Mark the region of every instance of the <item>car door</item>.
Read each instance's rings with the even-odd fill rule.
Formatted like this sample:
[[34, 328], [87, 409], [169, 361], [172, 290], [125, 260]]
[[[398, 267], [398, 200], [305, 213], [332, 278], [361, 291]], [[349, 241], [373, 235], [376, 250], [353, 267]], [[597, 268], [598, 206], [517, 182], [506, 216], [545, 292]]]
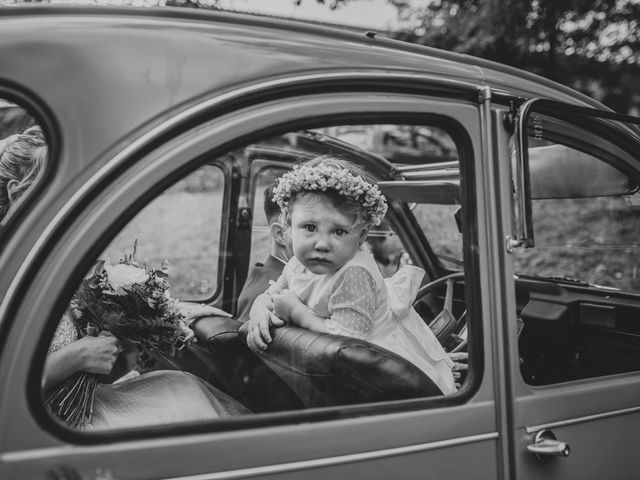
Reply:
[[[315, 87], [325, 84], [301, 86], [295, 97], [279, 98], [262, 103], [245, 105], [242, 109], [198, 120], [197, 125], [140, 158], [131, 158], [131, 167], [115, 178], [104, 179], [103, 188], [40, 254], [42, 261], [22, 285], [22, 293], [10, 310], [24, 321], [11, 324], [2, 358], [3, 390], [16, 394], [12, 402], [3, 402], [0, 413], [3, 473], [9, 478], [65, 478], [75, 475], [85, 478], [341, 478], [365, 476], [369, 478], [499, 478], [505, 471], [504, 419], [499, 410], [503, 393], [495, 353], [501, 350], [492, 332], [494, 325], [495, 271], [489, 271], [495, 201], [485, 186], [482, 172], [491, 165], [484, 135], [489, 134], [489, 97], [475, 88], [438, 82], [436, 95], [380, 91], [368, 84], [370, 77], [354, 79], [362, 84], [362, 93], [350, 90], [318, 94]], [[370, 402], [308, 409], [270, 409], [250, 415], [199, 422], [89, 433], [74, 431], [54, 420], [43, 407], [40, 385], [46, 348], [60, 317], [83, 276], [115, 238], [122, 238], [124, 226], [165, 190], [173, 188], [204, 165], [263, 139], [303, 129], [365, 123], [437, 125], [449, 134], [457, 148], [462, 195], [465, 281], [469, 315], [469, 376], [460, 390], [451, 396]], [[225, 197], [211, 200], [219, 222], [220, 243], [219, 266], [230, 265], [227, 259], [243, 255], [230, 232], [238, 228], [238, 215], [242, 208], [232, 209], [225, 189]], [[195, 289], [204, 288], [201, 299], [232, 311], [234, 302], [220, 288], [236, 290], [233, 265], [216, 273], [217, 284], [196, 282]], [[219, 164], [221, 175], [229, 182], [241, 182], [247, 171]], [[408, 173], [400, 178], [414, 190], [420, 186]], [[428, 270], [425, 253], [415, 252], [416, 261]], [[18, 437], [10, 433], [20, 430], [25, 434]], [[407, 231], [420, 225], [403, 225]], [[163, 240], [161, 231], [153, 238]]]
[[520, 247], [511, 250], [507, 275], [515, 274], [514, 291], [507, 297], [511, 314], [508, 319], [510, 350], [507, 365], [518, 365], [512, 372], [513, 459], [518, 478], [634, 478], [640, 465], [634, 446], [640, 439], [636, 425], [640, 419], [640, 341], [638, 326], [640, 310], [640, 284], [638, 279], [640, 218], [638, 191], [640, 183], [640, 152], [639, 119], [542, 100], [533, 100], [521, 107], [518, 134], [518, 159], [514, 165], [515, 206], [519, 208], [520, 227], [512, 237]]

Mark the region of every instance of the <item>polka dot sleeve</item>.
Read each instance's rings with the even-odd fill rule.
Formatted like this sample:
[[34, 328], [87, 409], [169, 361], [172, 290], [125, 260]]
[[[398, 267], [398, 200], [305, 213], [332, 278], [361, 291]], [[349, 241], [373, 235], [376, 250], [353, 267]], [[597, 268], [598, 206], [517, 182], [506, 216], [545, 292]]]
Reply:
[[364, 267], [354, 266], [345, 270], [337, 280], [332, 290], [329, 298], [328, 307], [330, 318], [325, 322], [330, 333], [360, 338], [367, 338], [373, 327], [375, 307], [375, 281], [369, 272]]
[[48, 351], [51, 353], [56, 351], [77, 340], [78, 340], [78, 333], [75, 325], [69, 316], [65, 313], [62, 318], [57, 327]]

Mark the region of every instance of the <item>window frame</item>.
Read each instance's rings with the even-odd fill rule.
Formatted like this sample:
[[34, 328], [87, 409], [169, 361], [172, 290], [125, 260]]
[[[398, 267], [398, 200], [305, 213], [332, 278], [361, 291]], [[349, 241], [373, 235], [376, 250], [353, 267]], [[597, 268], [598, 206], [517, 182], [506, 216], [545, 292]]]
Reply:
[[[512, 247], [524, 246], [526, 248], [533, 245], [534, 241], [531, 200], [529, 164], [529, 140], [528, 127], [531, 116], [537, 113], [549, 116], [575, 127], [590, 130], [601, 138], [609, 139], [610, 143], [620, 148], [631, 158], [640, 158], [640, 118], [628, 115], [619, 114], [610, 111], [572, 105], [556, 101], [539, 98], [533, 98], [522, 104], [518, 110], [515, 129], [516, 145], [515, 176], [514, 183], [516, 199], [516, 220], [515, 231], [512, 237]], [[629, 174], [635, 173], [635, 169], [629, 161], [617, 157], [621, 163], [612, 165]], [[625, 131], [618, 126], [604, 121], [610, 120], [628, 124], [637, 125], [635, 132], [629, 128]], [[571, 145], [561, 142], [566, 145], [591, 154], [581, 145]], [[618, 142], [613, 142], [615, 136]], [[609, 134], [604, 135], [603, 131]]]
[[[293, 120], [291, 111], [300, 111], [309, 101], [320, 108], [323, 93], [282, 100], [295, 102], [295, 106], [279, 107], [285, 112], [277, 121], [272, 118], [265, 127], [251, 130], [244, 138], [242, 133], [229, 134], [230, 126], [219, 126], [217, 130], [226, 132], [222, 138], [216, 138], [216, 129], [204, 128], [209, 124], [216, 126], [223, 120], [217, 118], [204, 122], [181, 135], [169, 140], [157, 150], [147, 154], [134, 168], [136, 174], [131, 176], [127, 183], [131, 184], [153, 169], [153, 159], [163, 155], [162, 168], [154, 173], [155, 181], [144, 181], [145, 186], [134, 196], [137, 200], [111, 220], [107, 229], [108, 237], [94, 242], [84, 253], [75, 269], [75, 276], [86, 267], [91, 252], [104, 245], [115, 236], [114, 230], [118, 230], [158, 193], [174, 183], [175, 176], [191, 171], [204, 163], [203, 157], [214, 158], [243, 145], [271, 136], [275, 133], [301, 129], [300, 118]], [[452, 397], [418, 399], [407, 401], [370, 404], [347, 407], [333, 407], [320, 411], [286, 412], [267, 418], [243, 418], [209, 422], [201, 426], [174, 425], [121, 432], [108, 432], [92, 435], [81, 432], [72, 432], [41, 417], [42, 410], [33, 405], [33, 384], [31, 409], [40, 410], [39, 418], [43, 427], [73, 442], [100, 442], [112, 439], [150, 437], [169, 430], [177, 434], [198, 431], [220, 431], [294, 422], [349, 418], [417, 410], [431, 410], [438, 407], [463, 404], [474, 396], [484, 377], [483, 319], [479, 305], [480, 294], [467, 296], [467, 301], [475, 303], [476, 320], [472, 335], [477, 346], [472, 356], [475, 365], [463, 390]], [[412, 97], [412, 94], [380, 95], [363, 93], [359, 99], [344, 103], [344, 98], [338, 96], [346, 113], [322, 113], [304, 118], [303, 125], [331, 124], [362, 123], [362, 119], [377, 115], [375, 123], [379, 123], [382, 107], [369, 105], [365, 113], [358, 111], [358, 105], [366, 105], [372, 101], [371, 94], [382, 103], [387, 102], [385, 114], [390, 118], [384, 123], [395, 123], [394, 118], [402, 119], [400, 123], [407, 124], [418, 123], [406, 119], [434, 115], [418, 111], [415, 105], [391, 105], [395, 97]], [[451, 136], [460, 149], [463, 205], [471, 206], [475, 202], [465, 201], [465, 197], [474, 199], [475, 181], [465, 181], [468, 175], [472, 179], [476, 161], [471, 133], [453, 117], [461, 114], [449, 100], [420, 95], [420, 107], [436, 104], [452, 110], [450, 114], [437, 114], [442, 118], [447, 118], [454, 127]], [[470, 208], [465, 224], [465, 270], [472, 274], [467, 286], [468, 292], [479, 282], [477, 253], [471, 254], [471, 242], [478, 243], [475, 210]], [[185, 151], [176, 145], [183, 142], [189, 145], [183, 148], [201, 152], [190, 157], [178, 166], [168, 166], [179, 155], [173, 150]], [[32, 361], [32, 373], [41, 373], [42, 354]], [[479, 115], [479, 103], [462, 101], [459, 105], [472, 108]], [[60, 299], [54, 312], [62, 312], [65, 302]], [[50, 322], [49, 336], [40, 342], [40, 346], [46, 345], [53, 331]], [[231, 117], [245, 117], [243, 112], [232, 112]], [[267, 104], [247, 109], [274, 108]], [[112, 182], [105, 192], [115, 188]], [[126, 186], [122, 185], [115, 190], [124, 190]], [[70, 298], [72, 292], [68, 291], [66, 299]], [[335, 105], [326, 108], [339, 109]]]
[[27, 193], [21, 197], [10, 213], [0, 220], [0, 252], [7, 245], [18, 228], [34, 210], [40, 197], [53, 180], [56, 171], [59, 166], [59, 158], [61, 146], [61, 131], [53, 113], [50, 109], [38, 96], [31, 92], [12, 84], [8, 85], [0, 80], [0, 99], [14, 104], [25, 111], [42, 130], [47, 143], [48, 153], [46, 162], [35, 181]]
[[[516, 133], [516, 153], [513, 183], [515, 187], [516, 201], [514, 205], [517, 237], [511, 247], [529, 248], [534, 246], [534, 228], [532, 210], [531, 176], [529, 170], [529, 138], [540, 138], [588, 154], [593, 159], [616, 168], [636, 182], [640, 180], [640, 118], [543, 99], [531, 99], [519, 109]], [[612, 307], [633, 309], [640, 297], [638, 293], [606, 288], [600, 289], [568, 279], [556, 279], [557, 286], [550, 279], [546, 293], [541, 285], [534, 291], [541, 299], [540, 306], [547, 302], [548, 312], [539, 314], [551, 316], [552, 307], [576, 305], [576, 309], [589, 307], [593, 316], [596, 307], [603, 303]], [[518, 384], [526, 386], [524, 392], [552, 392], [565, 391], [578, 382], [590, 385], [604, 385], [616, 378], [637, 377], [640, 369], [580, 377], [576, 376], [565, 380], [529, 382], [521, 369], [514, 369]], [[558, 126], [558, 130], [544, 131], [530, 133], [530, 119], [537, 114], [547, 118], [546, 123]], [[529, 275], [518, 275], [520, 281], [531, 285], [545, 281]], [[565, 312], [561, 318], [580, 319], [582, 309], [577, 313]], [[621, 329], [612, 328], [610, 334], [623, 336], [629, 333]], [[602, 328], [604, 325], [591, 325], [585, 321], [577, 321], [575, 325]], [[518, 340], [515, 345], [516, 351], [521, 355], [520, 334], [518, 329]], [[514, 296], [515, 304], [519, 305], [518, 298]], [[527, 305], [520, 300], [522, 309]], [[590, 135], [580, 135], [582, 131]], [[532, 310], [526, 315], [533, 315]]]

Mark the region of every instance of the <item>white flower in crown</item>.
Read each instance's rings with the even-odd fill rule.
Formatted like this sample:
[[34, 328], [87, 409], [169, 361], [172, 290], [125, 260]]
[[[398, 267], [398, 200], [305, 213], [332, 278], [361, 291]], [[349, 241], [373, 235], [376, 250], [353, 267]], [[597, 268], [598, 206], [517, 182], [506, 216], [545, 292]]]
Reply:
[[283, 209], [287, 207], [292, 196], [298, 192], [307, 191], [318, 191], [334, 190], [342, 196], [356, 200], [363, 205], [366, 217], [374, 225], [379, 225], [382, 221], [388, 208], [386, 199], [377, 186], [366, 181], [359, 175], [355, 176], [346, 169], [339, 169], [328, 165], [304, 166], [294, 166], [292, 171], [288, 172], [278, 179], [273, 195], [273, 200]]

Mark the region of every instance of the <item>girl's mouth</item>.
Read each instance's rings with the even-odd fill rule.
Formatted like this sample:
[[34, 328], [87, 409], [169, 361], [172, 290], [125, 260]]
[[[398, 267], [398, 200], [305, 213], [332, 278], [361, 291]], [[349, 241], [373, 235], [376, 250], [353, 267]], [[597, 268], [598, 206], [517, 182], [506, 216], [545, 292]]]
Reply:
[[319, 263], [330, 263], [330, 260], [329, 260], [325, 258], [314, 257], [309, 259], [310, 262]]

